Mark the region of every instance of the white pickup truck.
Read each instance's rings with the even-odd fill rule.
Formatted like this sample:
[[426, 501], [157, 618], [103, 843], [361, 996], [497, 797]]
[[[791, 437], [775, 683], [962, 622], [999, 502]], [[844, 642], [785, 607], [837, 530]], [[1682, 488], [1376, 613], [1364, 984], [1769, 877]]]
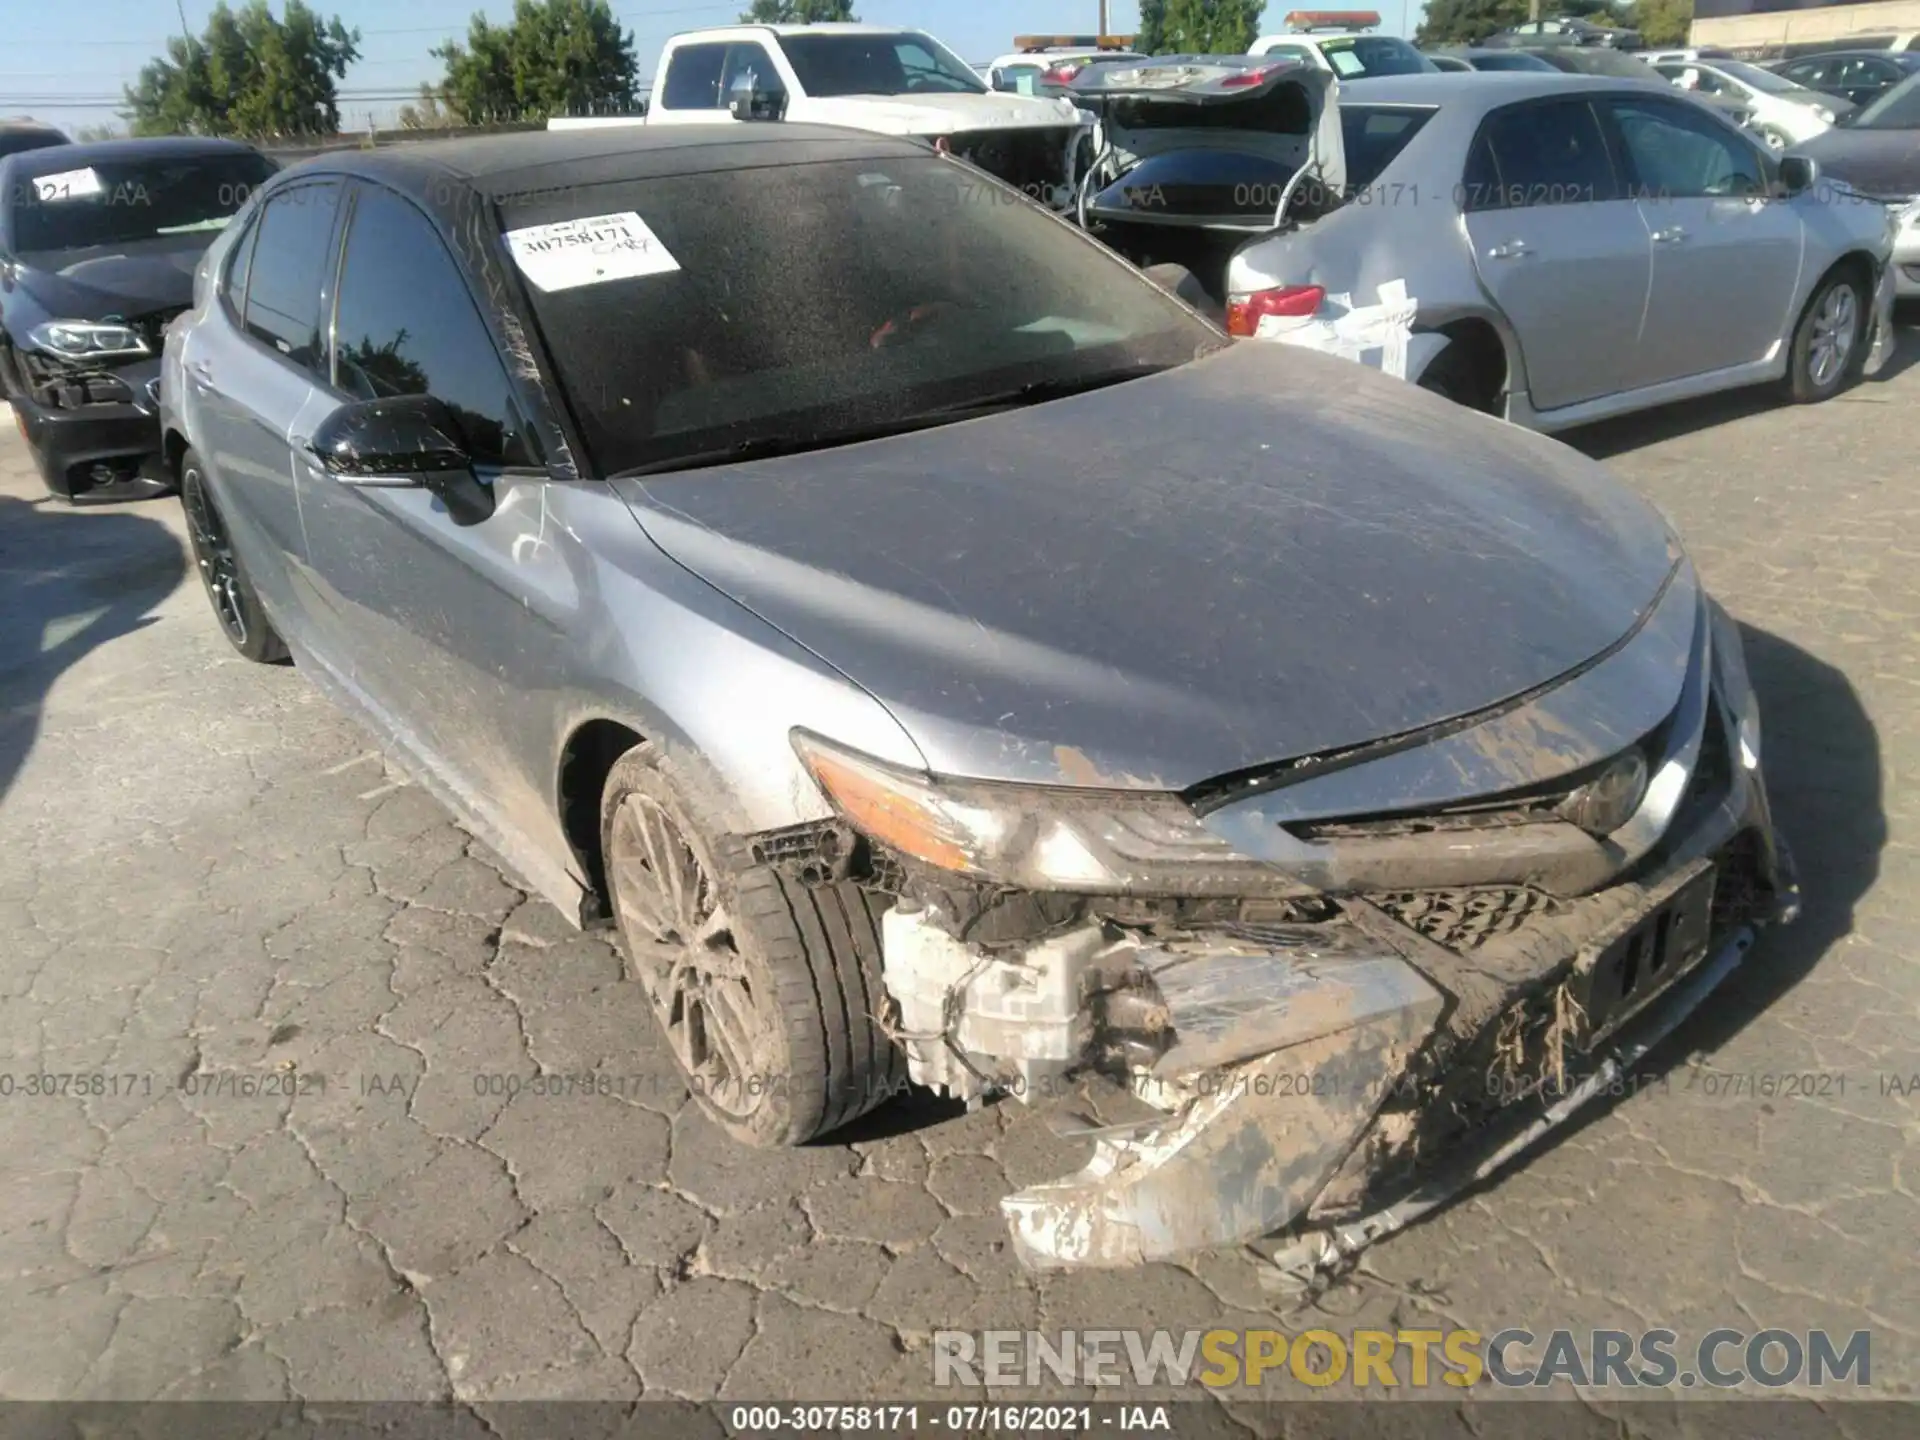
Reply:
[[889, 134], [945, 140], [946, 148], [1058, 210], [1069, 207], [1092, 117], [1065, 98], [1044, 98], [993, 92], [975, 70], [923, 31], [865, 24], [733, 25], [681, 33], [668, 40], [658, 63], [645, 124], [790, 121], [838, 125]]

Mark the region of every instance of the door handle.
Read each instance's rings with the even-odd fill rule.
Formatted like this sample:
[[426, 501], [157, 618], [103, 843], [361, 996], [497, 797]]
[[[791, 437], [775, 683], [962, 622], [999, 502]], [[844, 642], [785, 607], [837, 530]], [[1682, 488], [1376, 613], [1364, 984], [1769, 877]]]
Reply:
[[1532, 253], [1532, 247], [1523, 240], [1516, 240], [1492, 246], [1487, 250], [1487, 257], [1491, 259], [1501, 259], [1522, 258]]
[[1682, 227], [1675, 226], [1652, 232], [1651, 238], [1655, 244], [1672, 244], [1684, 242], [1688, 237], [1688, 232]]

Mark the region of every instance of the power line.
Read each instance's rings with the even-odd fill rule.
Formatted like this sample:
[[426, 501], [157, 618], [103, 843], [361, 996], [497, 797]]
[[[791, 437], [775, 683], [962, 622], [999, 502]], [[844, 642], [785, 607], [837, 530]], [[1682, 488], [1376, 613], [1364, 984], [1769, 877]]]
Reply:
[[[160, 53], [174, 36], [146, 40], [86, 37], [35, 38], [7, 35], [5, 43], [9, 50], [38, 46], [66, 48], [78, 46], [144, 48]], [[704, 4], [638, 8], [614, 7], [616, 18], [630, 20], [740, 8], [736, 0], [708, 0]], [[378, 36], [437, 35], [456, 37], [467, 33], [465, 24], [416, 27], [378, 27], [359, 31], [363, 39]], [[498, 27], [504, 22], [489, 22]]]

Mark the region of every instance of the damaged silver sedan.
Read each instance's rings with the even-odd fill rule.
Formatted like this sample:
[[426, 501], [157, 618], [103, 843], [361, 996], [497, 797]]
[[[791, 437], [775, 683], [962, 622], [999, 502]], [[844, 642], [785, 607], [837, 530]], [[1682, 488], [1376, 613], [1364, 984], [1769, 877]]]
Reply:
[[967, 1102], [1039, 1101], [1094, 1142], [1089, 1166], [1004, 1201], [1020, 1254], [1033, 1265], [1119, 1265], [1278, 1235], [1288, 1269], [1306, 1273], [1411, 1219], [1573, 1111], [1709, 990], [1796, 895], [1761, 781], [1761, 727], [1737, 637], [1660, 515], [1574, 451], [1370, 371], [1286, 346], [1239, 345], [1072, 226], [950, 157], [872, 134], [786, 126], [507, 136], [325, 157], [277, 176], [207, 254], [192, 311], [168, 334], [162, 390], [166, 434], [216, 617], [243, 656], [296, 659], [539, 891], [585, 925], [612, 923], [699, 1102], [744, 1143], [794, 1145], [839, 1128], [914, 1082]]

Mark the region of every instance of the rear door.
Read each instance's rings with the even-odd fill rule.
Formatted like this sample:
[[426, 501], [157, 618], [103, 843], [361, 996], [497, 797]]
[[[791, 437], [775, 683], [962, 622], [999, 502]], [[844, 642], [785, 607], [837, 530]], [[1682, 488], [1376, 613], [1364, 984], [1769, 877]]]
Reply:
[[1595, 109], [1585, 98], [1557, 98], [1519, 103], [1489, 113], [1471, 147], [1459, 194], [1479, 276], [1520, 340], [1532, 406], [1545, 412], [1625, 389], [1635, 371], [1651, 270], [1650, 241], [1638, 211], [1623, 185]]
[[1652, 274], [1639, 384], [1680, 379], [1764, 359], [1786, 331], [1802, 261], [1803, 229], [1796, 207], [1772, 200], [1769, 165], [1757, 146], [1718, 119], [1677, 98], [1623, 94], [1605, 100], [1652, 245]]
[[331, 270], [341, 185], [337, 179], [318, 179], [275, 191], [231, 252], [222, 282], [220, 323], [195, 326], [182, 359], [199, 448], [223, 516], [276, 622], [295, 631], [289, 638], [302, 645], [308, 595], [301, 581], [304, 543], [290, 437], [326, 363], [320, 320]]

